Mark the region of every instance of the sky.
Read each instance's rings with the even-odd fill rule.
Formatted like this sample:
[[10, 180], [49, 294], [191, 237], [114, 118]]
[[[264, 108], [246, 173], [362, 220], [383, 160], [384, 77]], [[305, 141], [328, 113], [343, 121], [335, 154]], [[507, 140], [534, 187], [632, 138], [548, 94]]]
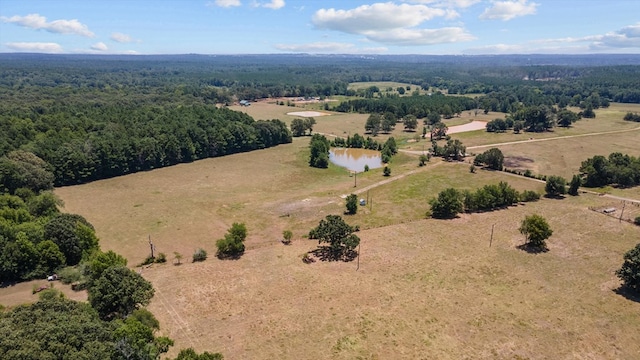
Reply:
[[640, 54], [640, 0], [397, 0], [381, 1], [337, 0], [0, 0], [0, 52], [27, 52], [81, 54], [271, 54], [294, 53], [329, 54], [423, 54], [432, 55], [519, 54], [568, 54], [613, 53]]

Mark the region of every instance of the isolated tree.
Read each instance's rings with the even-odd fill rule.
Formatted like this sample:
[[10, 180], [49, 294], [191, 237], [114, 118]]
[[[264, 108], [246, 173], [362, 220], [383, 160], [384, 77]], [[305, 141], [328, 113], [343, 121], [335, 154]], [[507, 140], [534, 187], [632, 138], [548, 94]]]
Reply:
[[578, 195], [578, 191], [582, 181], [580, 175], [575, 175], [573, 176], [569, 185], [568, 194], [573, 196], [577, 196]]
[[283, 237], [283, 243], [286, 244], [290, 244], [292, 240], [293, 236], [293, 235], [292, 231], [288, 230], [284, 230], [282, 235]]
[[405, 131], [415, 131], [415, 128], [416, 130], [418, 124], [415, 116], [405, 116], [403, 120], [403, 123]]
[[448, 219], [456, 217], [457, 214], [463, 211], [463, 197], [461, 192], [454, 188], [449, 188], [440, 192], [437, 198], [434, 198], [429, 201], [431, 208], [431, 216], [440, 219]]
[[622, 280], [624, 286], [636, 292], [640, 292], [640, 243], [626, 253], [625, 252], [624, 258], [624, 262], [621, 268], [616, 271], [616, 275]]
[[244, 223], [233, 223], [231, 227], [224, 236], [224, 238], [217, 240], [216, 245], [218, 250], [216, 255], [220, 258], [236, 258], [240, 256], [244, 253], [245, 247], [244, 242], [247, 235], [247, 230]]
[[97, 310], [102, 319], [110, 320], [116, 318], [124, 318], [140, 307], [148, 305], [155, 292], [151, 284], [140, 275], [124, 266], [115, 266], [106, 269], [98, 279], [88, 288], [89, 302], [93, 308]]
[[181, 260], [183, 259], [183, 255], [182, 254], [178, 252], [174, 252], [174, 257], [176, 266], [181, 264]]
[[351, 194], [346, 197], [346, 210], [347, 208], [346, 214], [353, 215], [357, 214], [358, 206], [358, 198], [356, 194]]
[[478, 155], [474, 160], [474, 164], [478, 166], [484, 163], [489, 168], [495, 170], [501, 171], [503, 167], [504, 156], [501, 150], [497, 148], [492, 148]]
[[305, 135], [306, 129], [305, 121], [304, 120], [299, 118], [294, 118], [296, 119], [293, 119], [290, 126], [291, 130], [293, 136], [297, 137]]
[[383, 170], [383, 176], [387, 177], [391, 175], [391, 169], [387, 166], [385, 166]]
[[566, 194], [566, 181], [563, 177], [559, 176], [549, 176], [546, 181], [545, 188], [546, 195], [549, 197], [557, 197]]
[[425, 163], [430, 161], [430, 155], [426, 154], [423, 154], [419, 156], [419, 166], [423, 166], [425, 165], [427, 164]]
[[553, 232], [550, 228], [545, 218], [536, 214], [525, 217], [518, 231], [526, 237], [526, 245], [533, 248], [546, 249], [546, 240], [551, 236]]
[[349, 225], [338, 215], [327, 215], [325, 219], [321, 220], [318, 226], [310, 231], [310, 238], [314, 239], [318, 239], [320, 245], [324, 243], [328, 244], [327, 248], [330, 258], [334, 260], [347, 259], [353, 256], [353, 252], [360, 242], [360, 238], [354, 234], [355, 228]]

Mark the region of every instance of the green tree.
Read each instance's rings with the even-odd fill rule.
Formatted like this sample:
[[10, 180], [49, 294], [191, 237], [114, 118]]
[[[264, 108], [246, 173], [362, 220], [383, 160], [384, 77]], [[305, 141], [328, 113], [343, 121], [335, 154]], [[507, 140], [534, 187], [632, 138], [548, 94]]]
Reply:
[[425, 163], [430, 161], [430, 155], [426, 154], [423, 154], [419, 156], [419, 166], [423, 166], [425, 165], [427, 164]]
[[56, 296], [47, 296], [32, 304], [17, 306], [10, 310], [0, 314], [0, 356], [4, 360], [45, 359], [120, 359], [115, 352], [113, 334], [114, 325], [99, 319], [97, 312], [86, 303], [74, 301]]
[[382, 120], [381, 127], [383, 132], [388, 133], [392, 131], [395, 127], [397, 120], [397, 118], [395, 114], [391, 112], [386, 112], [383, 117]]
[[514, 133], [519, 134], [524, 128], [524, 121], [514, 121], [513, 129]]
[[346, 197], [346, 210], [347, 208], [346, 214], [353, 215], [357, 214], [358, 206], [358, 198], [356, 194], [351, 194]]
[[311, 167], [322, 168], [327, 168], [329, 164], [329, 154], [330, 144], [328, 140], [324, 135], [314, 134], [311, 139], [310, 144], [310, 159], [309, 163]]
[[431, 140], [439, 140], [445, 137], [447, 133], [448, 129], [448, 127], [444, 123], [440, 121], [432, 126], [431, 131]]
[[478, 166], [482, 164], [486, 164], [488, 168], [495, 170], [501, 171], [503, 168], [504, 156], [501, 150], [497, 148], [492, 148], [478, 155], [474, 160], [474, 164]]
[[418, 124], [417, 120], [415, 116], [405, 116], [403, 119], [403, 123], [405, 131], [415, 131], [415, 128], [416, 130]]
[[307, 129], [304, 120], [299, 118], [296, 118], [291, 121], [290, 127], [293, 136], [298, 137], [305, 135]]
[[382, 115], [375, 113], [369, 116], [365, 124], [365, 132], [369, 132], [373, 136], [377, 136], [381, 128]]
[[566, 109], [563, 109], [558, 112], [556, 116], [557, 118], [557, 124], [562, 127], [569, 127], [574, 123], [580, 119], [580, 117], [578, 114]]
[[463, 212], [463, 194], [454, 188], [449, 188], [440, 192], [437, 198], [434, 198], [429, 201], [431, 208], [431, 216], [440, 219], [448, 219], [456, 217], [458, 213]]
[[96, 309], [102, 319], [124, 318], [140, 307], [148, 305], [155, 292], [151, 284], [137, 273], [123, 266], [108, 267], [97, 280], [88, 288], [89, 302], [92, 307]]
[[45, 238], [54, 241], [64, 255], [68, 265], [75, 265], [79, 263], [83, 256], [88, 256], [98, 249], [98, 240], [95, 234], [93, 226], [80, 215], [62, 213], [50, 219], [44, 226]]
[[290, 244], [292, 240], [293, 236], [293, 235], [292, 231], [288, 230], [284, 230], [282, 236], [283, 234], [283, 243], [286, 244]]
[[616, 270], [616, 274], [622, 281], [624, 286], [636, 292], [640, 292], [640, 242], [632, 249], [625, 253], [624, 257], [624, 261], [620, 269]]
[[355, 228], [349, 225], [338, 215], [327, 215], [325, 219], [321, 220], [318, 226], [310, 231], [310, 238], [314, 239], [318, 239], [320, 245], [324, 243], [329, 245], [321, 248], [327, 250], [328, 258], [332, 260], [347, 260], [355, 257], [355, 249], [360, 242], [360, 238], [354, 234]]
[[245, 241], [247, 234], [246, 224], [242, 223], [233, 223], [223, 238], [216, 241], [217, 251], [217, 257], [222, 259], [227, 258], [237, 258], [243, 254], [245, 249], [244, 241]]
[[526, 241], [526, 245], [533, 248], [542, 249], [546, 249], [546, 241], [553, 233], [545, 218], [537, 214], [533, 214], [525, 217], [520, 226], [519, 231], [521, 234], [525, 235]]
[[557, 197], [566, 194], [566, 181], [563, 177], [557, 176], [548, 176], [546, 181], [545, 188], [546, 195], [550, 197]]
[[439, 113], [435, 112], [430, 112], [424, 122], [425, 122], [425, 125], [434, 125], [437, 123], [441, 122], [441, 117]]
[[87, 264], [87, 268], [91, 281], [93, 282], [99, 279], [102, 275], [105, 270], [111, 267], [119, 266], [123, 267], [127, 265], [127, 260], [120, 255], [110, 250], [106, 252], [98, 251], [92, 255]]
[[569, 185], [568, 194], [573, 196], [577, 196], [578, 195], [578, 191], [582, 181], [580, 175], [575, 175], [573, 176]]
[[126, 318], [114, 332], [115, 346], [116, 351], [120, 353], [125, 359], [159, 359], [161, 354], [166, 353], [174, 343], [172, 340], [166, 337], [154, 337], [154, 332], [157, 328], [150, 327], [147, 323], [143, 323], [135, 316], [130, 316]]
[[465, 157], [466, 153], [466, 148], [459, 139], [449, 139], [445, 145], [443, 151], [443, 156], [445, 159], [452, 160], [460, 161]]
[[178, 355], [174, 360], [223, 360], [224, 358], [222, 354], [218, 353], [213, 353], [205, 352], [201, 354], [196, 353], [193, 348], [188, 348], [186, 349], [181, 349]]
[[383, 169], [383, 176], [387, 177], [391, 175], [391, 169], [387, 166], [386, 165]]

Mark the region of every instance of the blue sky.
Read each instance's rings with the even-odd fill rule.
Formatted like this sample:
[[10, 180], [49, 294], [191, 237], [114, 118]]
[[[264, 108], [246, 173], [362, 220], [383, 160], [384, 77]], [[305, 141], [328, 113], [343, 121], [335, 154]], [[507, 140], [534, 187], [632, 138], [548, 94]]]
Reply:
[[385, 1], [335, 0], [94, 0], [1, 0], [0, 5], [0, 52], [92, 53], [109, 54], [260, 54], [283, 53], [398, 54], [437, 54], [628, 53], [640, 54], [640, 0], [393, 0]]

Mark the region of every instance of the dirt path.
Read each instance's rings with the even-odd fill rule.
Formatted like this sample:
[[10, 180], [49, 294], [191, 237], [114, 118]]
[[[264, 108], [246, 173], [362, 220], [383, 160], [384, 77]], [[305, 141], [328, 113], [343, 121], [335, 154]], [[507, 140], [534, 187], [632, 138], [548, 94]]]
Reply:
[[451, 134], [479, 130], [486, 129], [486, 125], [487, 123], [488, 122], [475, 120], [467, 124], [452, 126], [448, 128], [447, 133], [447, 134]]
[[589, 136], [606, 135], [611, 134], [628, 132], [640, 130], [640, 126], [636, 128], [612, 131], [592, 133], [565, 136], [537, 139], [523, 140], [508, 142], [489, 144], [485, 145], [471, 146], [467, 147], [467, 150], [475, 149], [508, 145], [524, 143], [528, 143], [546, 141], [565, 139], [583, 137]]
[[[421, 172], [439, 165], [444, 162], [438, 162], [433, 165], [429, 166], [427, 165], [417, 169], [391, 177], [357, 190], [349, 193], [351, 194], [360, 194], [372, 189], [406, 177], [406, 176]], [[345, 198], [350, 194], [343, 194], [339, 197], [343, 199]]]

